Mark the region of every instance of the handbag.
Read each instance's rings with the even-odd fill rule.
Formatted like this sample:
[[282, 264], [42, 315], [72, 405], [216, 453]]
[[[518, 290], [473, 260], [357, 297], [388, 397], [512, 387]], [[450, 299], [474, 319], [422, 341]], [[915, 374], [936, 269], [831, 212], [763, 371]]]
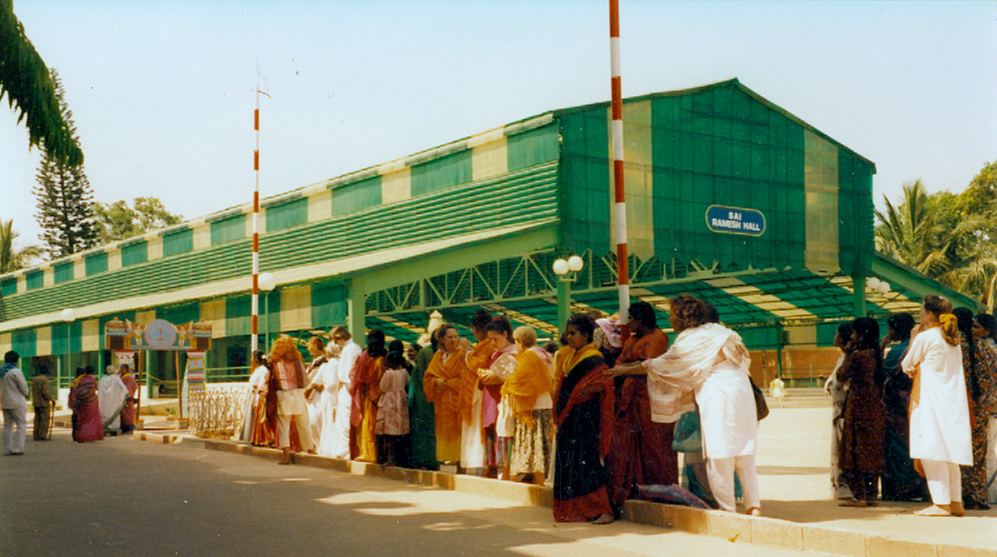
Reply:
[[756, 416], [758, 421], [763, 420], [770, 413], [763, 393], [760, 389], [749, 376], [749, 381], [751, 384], [753, 394], [756, 408]]
[[675, 424], [672, 443], [672, 450], [676, 452], [696, 452], [702, 450], [702, 443], [699, 412], [696, 410], [683, 414]]

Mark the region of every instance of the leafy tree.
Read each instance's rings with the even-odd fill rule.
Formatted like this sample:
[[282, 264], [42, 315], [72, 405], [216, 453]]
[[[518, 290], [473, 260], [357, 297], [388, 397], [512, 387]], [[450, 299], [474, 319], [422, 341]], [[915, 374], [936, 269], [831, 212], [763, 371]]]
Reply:
[[96, 203], [94, 209], [98, 226], [100, 241], [106, 243], [144, 234], [153, 230], [181, 223], [183, 216], [169, 213], [158, 198], [152, 197], [139, 197], [134, 199], [133, 207], [130, 207], [126, 201], [122, 200], [110, 204]]
[[0, 101], [6, 94], [9, 105], [18, 115], [18, 123], [25, 120], [29, 135], [29, 147], [41, 146], [50, 158], [69, 166], [81, 166], [84, 158], [70, 123], [63, 118], [63, 112], [56, 94], [57, 89], [44, 62], [26, 36], [22, 25], [13, 13], [13, 0], [0, 0]]
[[[41, 238], [51, 257], [63, 257], [95, 247], [97, 243], [97, 231], [93, 216], [92, 190], [82, 166], [70, 166], [61, 159], [46, 153], [42, 160], [33, 192], [38, 202], [38, 212], [36, 217], [43, 230]], [[78, 140], [71, 113], [64, 100], [64, 91], [56, 71], [52, 69], [51, 77], [56, 86], [55, 94], [62, 109], [62, 119], [68, 123], [72, 137]]]
[[13, 228], [13, 218], [5, 222], [0, 221], [0, 275], [12, 272], [30, 265], [34, 259], [42, 255], [41, 247], [33, 245], [18, 247], [16, 240], [19, 235]]

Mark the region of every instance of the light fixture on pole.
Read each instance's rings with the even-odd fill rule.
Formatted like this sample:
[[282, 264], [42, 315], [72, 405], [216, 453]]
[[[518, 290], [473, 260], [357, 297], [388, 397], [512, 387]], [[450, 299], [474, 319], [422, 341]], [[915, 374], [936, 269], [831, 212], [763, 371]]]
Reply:
[[259, 275], [258, 280], [259, 289], [264, 292], [264, 336], [265, 340], [264, 345], [264, 352], [268, 351], [269, 347], [269, 294], [276, 286], [276, 280], [273, 274], [268, 272], [264, 272]]
[[561, 258], [556, 259], [552, 265], [552, 270], [558, 277], [558, 293], [557, 297], [558, 315], [558, 328], [563, 332], [570, 313], [571, 301], [571, 285], [576, 279], [577, 273], [581, 271], [584, 267], [584, 261], [579, 255], [573, 255], [566, 259]]
[[[66, 308], [61, 312], [61, 316], [66, 325], [66, 366], [67, 374], [69, 373], [71, 362], [71, 323], [75, 321], [76, 317], [75, 310], [71, 308]], [[58, 399], [61, 382], [61, 373], [58, 365], [56, 369], [57, 374], [56, 379], [56, 387], [57, 389], [56, 396]]]

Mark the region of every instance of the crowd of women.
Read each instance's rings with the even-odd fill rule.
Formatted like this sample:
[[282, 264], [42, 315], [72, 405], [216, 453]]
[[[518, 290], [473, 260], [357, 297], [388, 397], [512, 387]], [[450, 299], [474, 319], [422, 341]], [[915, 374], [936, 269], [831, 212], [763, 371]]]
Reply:
[[[700, 495], [715, 507], [735, 511], [735, 472], [739, 479], [748, 513], [760, 514], [754, 458], [757, 417], [755, 399], [748, 373], [749, 355], [738, 334], [720, 324], [715, 309], [690, 294], [671, 299], [670, 323], [677, 334], [673, 346], [657, 325], [655, 310], [647, 303], [637, 302], [630, 308], [628, 332], [622, 333], [618, 321], [590, 314], [574, 314], [568, 319], [560, 345], [538, 346], [536, 330], [526, 326], [514, 329], [506, 318], [479, 309], [468, 324], [474, 340], [461, 337], [456, 327], [435, 315], [419, 345], [405, 346], [398, 340], [387, 343], [382, 330], [369, 330], [363, 351], [342, 326], [331, 330], [329, 346], [315, 336], [306, 345], [312, 360], [306, 364], [293, 338], [281, 336], [267, 354], [257, 351], [240, 439], [259, 445], [283, 449], [282, 465], [292, 462], [291, 453], [301, 451], [337, 458], [433, 470], [449, 464], [458, 472], [512, 481], [553, 484], [555, 520], [609, 523], [619, 514], [624, 500], [636, 496], [640, 485], [672, 486], [678, 482], [678, 462], [672, 441], [675, 422], [690, 411], [700, 417]], [[686, 464], [697, 459], [687, 452]]]
[[832, 471], [832, 495], [842, 500], [840, 505], [857, 507], [876, 506], [878, 498], [888, 501], [920, 501], [930, 498], [932, 505], [916, 513], [927, 516], [963, 516], [965, 509], [988, 509], [986, 454], [988, 422], [997, 409], [997, 323], [992, 315], [983, 313], [975, 316], [968, 309], [955, 307], [941, 296], [929, 295], [924, 300], [917, 325], [910, 314], [893, 314], [887, 321], [888, 332], [881, 341], [878, 322], [866, 317], [839, 326], [835, 343], [843, 352], [825, 388], [833, 400]]
[[99, 380], [94, 376], [96, 370], [91, 366], [77, 368], [68, 396], [68, 405], [72, 412], [72, 440], [82, 443], [102, 440], [107, 435], [115, 435], [119, 432], [126, 433], [135, 430], [135, 420], [138, 384], [126, 364], [120, 370], [110, 365], [106, 368], [104, 377]]
[[[459, 473], [553, 485], [554, 515], [557, 521], [612, 522], [627, 498], [648, 494], [646, 486], [674, 487], [678, 480], [677, 450], [685, 453], [685, 470], [697, 496], [714, 508], [735, 512], [735, 494], [739, 489], [747, 514], [761, 515], [755, 459], [758, 420], [764, 417], [764, 399], [749, 377], [749, 352], [738, 334], [721, 323], [715, 306], [685, 293], [669, 300], [669, 322], [675, 333], [673, 342], [657, 326], [655, 309], [643, 301], [632, 304], [626, 329], [602, 315], [574, 314], [567, 321], [560, 343], [538, 347], [536, 330], [525, 326], [514, 329], [506, 318], [479, 309], [468, 324], [474, 340], [461, 337], [456, 327], [435, 314], [417, 346], [387, 341], [382, 330], [369, 330], [363, 350], [342, 326], [332, 329], [327, 347], [317, 336], [306, 343], [312, 359], [307, 366], [292, 337], [280, 336], [268, 355], [256, 352], [241, 439], [255, 444], [283, 449], [282, 465], [292, 462], [290, 452], [304, 451], [330, 457], [433, 470], [449, 464]], [[996, 351], [993, 317], [960, 312], [938, 296], [927, 296], [917, 328], [911, 315], [894, 315], [881, 345], [877, 321], [864, 317], [841, 327], [835, 344], [844, 352], [826, 389], [835, 394], [835, 427], [832, 484], [846, 506], [874, 506], [882, 485], [883, 499], [900, 500], [931, 496], [935, 504], [921, 514], [961, 514], [964, 508], [986, 508], [984, 453], [987, 415], [994, 412]], [[678, 488], [667, 495], [682, 501], [689, 493]], [[882, 348], [896, 341], [885, 357]]]

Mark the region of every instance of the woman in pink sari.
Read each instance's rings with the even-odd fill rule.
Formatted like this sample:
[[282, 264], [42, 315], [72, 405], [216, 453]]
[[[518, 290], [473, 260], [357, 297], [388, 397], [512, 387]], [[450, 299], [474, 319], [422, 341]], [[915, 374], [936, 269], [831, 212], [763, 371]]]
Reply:
[[94, 368], [87, 366], [83, 374], [73, 381], [68, 398], [68, 403], [75, 417], [74, 439], [79, 442], [88, 442], [102, 440], [104, 436], [103, 427], [98, 401], [98, 380], [93, 376]]

